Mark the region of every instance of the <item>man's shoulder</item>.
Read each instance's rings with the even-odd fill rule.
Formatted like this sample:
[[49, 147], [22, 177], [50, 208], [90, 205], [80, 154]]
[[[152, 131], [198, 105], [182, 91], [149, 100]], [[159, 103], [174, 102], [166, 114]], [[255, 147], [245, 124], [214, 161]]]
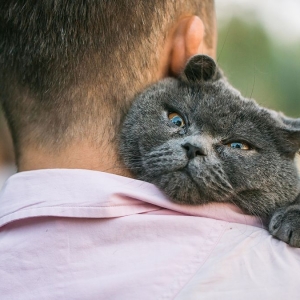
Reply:
[[300, 249], [291, 247], [283, 242], [275, 239], [264, 229], [243, 224], [235, 224], [230, 224], [212, 253], [208, 258], [202, 268], [197, 271], [193, 277], [181, 291], [178, 295], [178, 299], [196, 299], [201, 298], [201, 295], [205, 295], [205, 299], [241, 299], [241, 294], [243, 299], [249, 300], [256, 299], [299, 299], [299, 292], [300, 280], [299, 276], [300, 270]]

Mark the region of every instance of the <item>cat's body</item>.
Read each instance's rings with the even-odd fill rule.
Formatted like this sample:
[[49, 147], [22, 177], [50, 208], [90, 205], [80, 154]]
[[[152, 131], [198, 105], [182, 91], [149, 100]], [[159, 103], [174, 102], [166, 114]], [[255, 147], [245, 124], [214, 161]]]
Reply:
[[151, 87], [137, 97], [124, 123], [121, 135], [120, 152], [128, 168], [140, 179], [153, 183], [161, 189], [175, 202], [195, 205], [213, 202], [227, 202], [234, 203], [247, 213], [258, 216], [268, 221], [270, 232], [291, 245], [300, 247], [300, 206], [296, 203], [300, 201], [300, 183], [294, 157], [300, 146], [300, 120], [287, 118], [277, 113], [260, 107], [254, 101], [244, 98], [223, 79], [213, 61], [205, 56], [197, 56], [190, 61], [179, 79], [168, 78]]

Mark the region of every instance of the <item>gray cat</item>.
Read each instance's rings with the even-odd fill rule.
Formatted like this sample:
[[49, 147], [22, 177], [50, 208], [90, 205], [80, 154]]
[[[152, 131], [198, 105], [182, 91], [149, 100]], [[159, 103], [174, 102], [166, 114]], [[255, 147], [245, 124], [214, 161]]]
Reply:
[[212, 59], [208, 56], [198, 55], [190, 59], [179, 79], [169, 78], [157, 83], [138, 95], [127, 116], [122, 128], [120, 139], [120, 152], [127, 167], [140, 179], [154, 184], [166, 193], [173, 202], [184, 204], [199, 205], [212, 202], [230, 202], [235, 204], [248, 214], [256, 215], [265, 220], [271, 234], [292, 246], [300, 247], [300, 183], [294, 157], [300, 148], [300, 119], [287, 118], [281, 114], [261, 107], [252, 100], [242, 97], [240, 93], [229, 85]]

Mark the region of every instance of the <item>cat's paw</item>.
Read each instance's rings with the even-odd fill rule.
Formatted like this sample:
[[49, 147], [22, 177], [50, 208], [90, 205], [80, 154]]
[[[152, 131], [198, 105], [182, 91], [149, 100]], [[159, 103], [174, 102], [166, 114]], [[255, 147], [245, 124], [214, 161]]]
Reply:
[[300, 248], [300, 205], [297, 204], [282, 208], [276, 211], [272, 217], [269, 226], [269, 230], [272, 235], [280, 240], [281, 240], [294, 247]]

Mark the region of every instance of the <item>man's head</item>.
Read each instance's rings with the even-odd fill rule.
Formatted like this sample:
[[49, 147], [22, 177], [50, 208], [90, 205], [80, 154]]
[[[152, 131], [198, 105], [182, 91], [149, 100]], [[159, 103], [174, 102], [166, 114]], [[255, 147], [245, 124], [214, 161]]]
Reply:
[[[99, 151], [99, 159], [105, 149], [108, 154], [115, 141], [122, 117], [130, 105], [130, 99], [144, 87], [168, 75], [178, 74], [188, 58], [198, 52], [215, 55], [215, 22], [213, 0], [157, 0], [149, 1], [139, 0], [93, 1], [77, 0], [73, 1], [61, 0], [5, 0], [0, 2], [0, 98], [12, 133], [17, 157], [21, 169], [40, 168], [32, 165], [27, 161], [39, 160], [40, 153], [48, 153], [48, 159], [59, 156], [71, 148], [73, 153], [92, 148]], [[56, 163], [45, 167], [64, 167]], [[93, 168], [101, 169], [99, 161]]]

